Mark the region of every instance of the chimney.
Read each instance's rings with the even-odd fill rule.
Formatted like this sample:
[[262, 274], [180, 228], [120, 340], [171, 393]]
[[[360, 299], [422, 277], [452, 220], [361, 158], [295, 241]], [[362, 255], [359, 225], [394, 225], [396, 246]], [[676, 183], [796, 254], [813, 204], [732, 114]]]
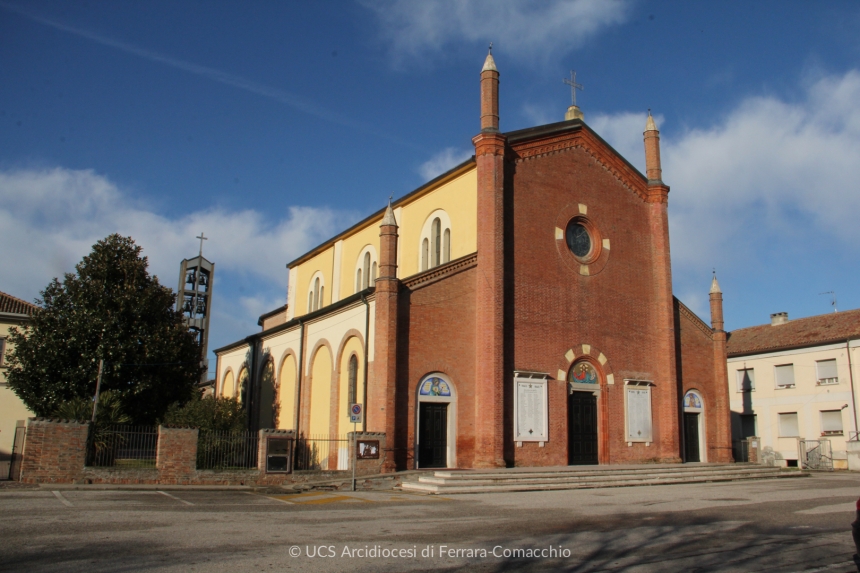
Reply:
[[779, 313], [774, 313], [770, 315], [771, 321], [771, 325], [774, 326], [778, 325], [785, 324], [789, 322], [788, 313], [786, 312], [777, 312]]

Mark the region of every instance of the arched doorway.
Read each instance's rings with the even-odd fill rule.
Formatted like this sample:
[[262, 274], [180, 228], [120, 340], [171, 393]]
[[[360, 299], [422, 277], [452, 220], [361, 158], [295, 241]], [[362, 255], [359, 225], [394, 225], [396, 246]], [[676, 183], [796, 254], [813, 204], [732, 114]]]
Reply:
[[600, 377], [593, 364], [587, 360], [580, 360], [572, 365], [567, 375], [568, 387], [568, 464], [573, 465], [587, 465], [599, 463], [598, 450], [599, 433], [598, 428], [598, 399], [600, 392]]
[[449, 378], [441, 373], [433, 373], [423, 377], [418, 386], [417, 399], [418, 403], [416, 421], [417, 427], [415, 443], [417, 468], [456, 468], [456, 440], [457, 402], [455, 389]]
[[706, 457], [704, 423], [704, 414], [703, 401], [701, 396], [696, 390], [689, 390], [684, 397], [683, 402], [684, 454], [684, 458], [685, 462], [706, 462]]

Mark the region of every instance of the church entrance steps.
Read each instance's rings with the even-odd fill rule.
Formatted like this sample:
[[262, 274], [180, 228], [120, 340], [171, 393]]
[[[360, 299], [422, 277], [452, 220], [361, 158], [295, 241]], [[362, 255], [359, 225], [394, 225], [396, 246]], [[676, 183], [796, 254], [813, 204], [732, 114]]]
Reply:
[[437, 471], [431, 476], [422, 476], [416, 481], [403, 483], [401, 487], [405, 491], [439, 494], [553, 490], [701, 483], [724, 481], [751, 480], [802, 477], [809, 473], [751, 464], [680, 464], [678, 465], [565, 467], [561, 468], [514, 468], [506, 470], [484, 471]]

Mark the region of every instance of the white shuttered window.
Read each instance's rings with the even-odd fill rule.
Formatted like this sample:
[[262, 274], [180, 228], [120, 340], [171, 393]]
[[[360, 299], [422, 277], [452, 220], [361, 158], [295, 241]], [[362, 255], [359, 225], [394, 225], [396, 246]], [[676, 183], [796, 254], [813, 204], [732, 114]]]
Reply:
[[796, 412], [791, 413], [782, 413], [778, 414], [779, 418], [779, 437], [799, 437], [799, 431], [798, 416]]
[[792, 364], [788, 364], [786, 365], [779, 365], [775, 366], [775, 371], [776, 385], [778, 388], [783, 387], [795, 386], [794, 369]]
[[838, 377], [836, 359], [831, 359], [827, 360], [816, 361], [817, 380], [817, 384], [821, 385], [830, 384], [838, 384]]

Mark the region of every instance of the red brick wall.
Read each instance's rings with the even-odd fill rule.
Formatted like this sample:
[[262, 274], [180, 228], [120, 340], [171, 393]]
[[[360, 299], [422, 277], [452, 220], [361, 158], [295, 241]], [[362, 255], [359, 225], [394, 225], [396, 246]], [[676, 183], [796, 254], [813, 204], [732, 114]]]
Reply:
[[61, 483], [73, 481], [83, 473], [86, 460], [86, 448], [88, 432], [88, 424], [69, 421], [38, 418], [30, 418], [27, 423], [26, 434], [22, 460], [21, 481], [28, 483]]
[[[600, 348], [612, 365], [616, 384], [606, 394], [609, 436], [601, 448], [610, 450], [606, 462], [678, 461], [676, 382], [674, 378], [674, 338], [671, 329], [671, 305], [665, 326], [665, 277], [659, 276], [658, 258], [665, 256], [652, 228], [651, 205], [643, 199], [644, 183], [639, 175], [612, 173], [624, 167], [600, 161], [582, 147], [575, 147], [516, 162], [506, 187], [509, 201], [512, 247], [505, 262], [512, 285], [512, 323], [506, 334], [512, 337], [512, 368], [556, 374], [559, 361], [569, 349], [586, 343]], [[585, 276], [570, 264], [569, 253], [561, 252], [556, 244], [555, 227], [565, 228], [568, 218], [564, 214], [580, 204], [587, 205], [587, 215], [603, 238], [611, 239], [608, 258], [599, 272]], [[653, 380], [652, 401], [654, 444], [627, 446], [624, 434], [623, 378]], [[510, 450], [518, 466], [520, 448]], [[509, 415], [513, 406], [510, 399], [506, 405]], [[671, 356], [671, 370], [666, 364]]]
[[[405, 285], [400, 295], [400, 323], [405, 326], [401, 330], [399, 351], [398, 394], [403, 397], [398, 406], [398, 432], [406, 438], [397, 444], [403, 457], [400, 469], [413, 469], [417, 463], [415, 459], [417, 398], [418, 383], [427, 373], [440, 372], [449, 377], [457, 394], [457, 467], [473, 467], [475, 458], [475, 335], [476, 331], [475, 288], [477, 269], [473, 265], [435, 282], [424, 282], [412, 287]], [[453, 261], [452, 265], [459, 265], [458, 261]]]
[[[725, 395], [725, 382], [721, 385], [716, 383], [715, 371], [720, 364], [715, 364], [715, 343], [713, 335], [704, 330], [705, 324], [689, 316], [675, 301], [675, 317], [676, 328], [679, 332], [679, 353], [678, 368], [679, 388], [679, 403], [688, 390], [697, 390], [702, 396], [703, 400], [707, 455], [707, 462], [732, 462], [730, 434], [726, 436], [728, 429], [726, 423], [720, 423], [727, 414], [728, 404]], [[683, 406], [681, 402], [678, 417], [682, 419]]]
[[188, 483], [193, 479], [196, 467], [198, 436], [198, 430], [190, 428], [171, 428], [159, 425], [156, 455], [156, 467], [158, 471], [160, 483]]

